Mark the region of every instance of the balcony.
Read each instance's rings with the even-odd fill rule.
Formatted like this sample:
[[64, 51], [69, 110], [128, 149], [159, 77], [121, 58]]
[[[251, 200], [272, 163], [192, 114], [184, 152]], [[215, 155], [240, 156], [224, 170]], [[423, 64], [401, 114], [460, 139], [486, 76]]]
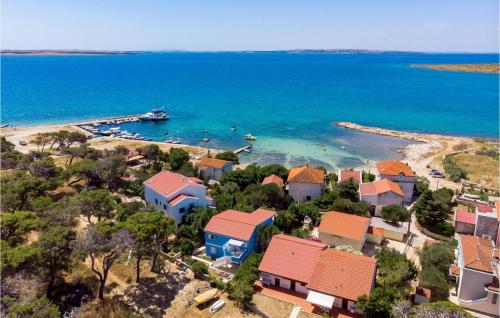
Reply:
[[242, 259], [246, 256], [247, 249], [246, 248], [246, 244], [245, 242], [232, 239], [231, 238], [228, 242], [223, 245], [223, 247], [224, 255], [227, 256], [231, 257], [231, 261], [234, 263], [241, 263]]

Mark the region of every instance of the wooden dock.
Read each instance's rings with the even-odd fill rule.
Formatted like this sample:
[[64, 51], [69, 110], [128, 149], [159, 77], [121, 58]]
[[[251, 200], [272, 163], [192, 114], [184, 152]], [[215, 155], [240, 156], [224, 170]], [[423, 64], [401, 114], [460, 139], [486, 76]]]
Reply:
[[249, 145], [241, 148], [239, 148], [233, 151], [233, 153], [238, 154], [246, 150], [249, 150], [253, 148], [251, 147], [253, 146]]

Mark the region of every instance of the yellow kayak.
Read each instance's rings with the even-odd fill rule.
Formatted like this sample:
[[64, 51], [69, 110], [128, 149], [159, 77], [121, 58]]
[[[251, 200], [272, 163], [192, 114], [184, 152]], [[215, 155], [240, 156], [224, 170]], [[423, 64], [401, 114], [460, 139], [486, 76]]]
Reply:
[[208, 301], [217, 295], [219, 289], [213, 288], [195, 297], [194, 300], [198, 306], [199, 305], [202, 304]]

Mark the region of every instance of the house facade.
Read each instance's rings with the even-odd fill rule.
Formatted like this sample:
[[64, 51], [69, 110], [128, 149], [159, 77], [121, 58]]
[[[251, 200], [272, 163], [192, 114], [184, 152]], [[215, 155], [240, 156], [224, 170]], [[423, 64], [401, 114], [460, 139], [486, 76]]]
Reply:
[[408, 165], [399, 161], [393, 160], [378, 162], [376, 165], [378, 173], [379, 179], [387, 179], [397, 183], [403, 192], [404, 193], [403, 202], [408, 203], [412, 201], [413, 193], [415, 187], [416, 175]]
[[476, 205], [475, 216], [476, 216], [475, 223], [474, 236], [482, 237], [486, 239], [493, 240], [497, 245], [500, 238], [499, 236], [500, 228], [500, 213], [498, 213], [498, 206], [493, 207], [486, 205]]
[[491, 240], [484, 239], [480, 237], [465, 235], [459, 235], [458, 240], [458, 248], [456, 264], [452, 265], [455, 270], [450, 270], [450, 274], [456, 277], [457, 285], [457, 294], [459, 305], [478, 312], [485, 313], [490, 315], [499, 316], [500, 312], [499, 293], [500, 295], [499, 282], [499, 270], [500, 272], [499, 259], [500, 253]]
[[359, 187], [361, 200], [367, 201], [372, 207], [375, 216], [380, 217], [382, 208], [388, 205], [394, 204], [398, 205], [402, 205], [404, 200], [405, 195], [398, 183], [396, 183], [388, 179], [381, 179], [376, 181], [368, 183], [362, 183]]
[[166, 214], [174, 219], [177, 227], [182, 221], [184, 216], [194, 207], [205, 207], [213, 204], [213, 199], [206, 195], [206, 188], [201, 180], [190, 177], [186, 177], [180, 174], [167, 171], [163, 171], [155, 175], [144, 182], [144, 194], [146, 202], [154, 205]]
[[227, 210], [212, 217], [204, 229], [205, 233], [205, 250], [208, 257], [215, 259], [219, 259], [226, 256], [232, 263], [239, 264], [247, 257], [256, 250], [257, 231], [260, 226], [274, 223], [275, 212], [263, 209], [259, 209], [251, 213], [247, 213], [233, 210]]
[[295, 167], [290, 170], [287, 180], [288, 184], [288, 192], [295, 202], [305, 202], [310, 201], [317, 197], [321, 196], [323, 194], [325, 185], [324, 172], [322, 169], [314, 168], [307, 166]]
[[455, 232], [457, 233], [470, 235], [474, 235], [476, 223], [476, 213], [460, 210], [456, 210], [454, 216], [454, 220]]
[[271, 286], [294, 291], [299, 295], [303, 295], [305, 300], [323, 311], [328, 311], [334, 308], [342, 308], [354, 312], [354, 306], [358, 297], [362, 295], [369, 295], [374, 287], [376, 274], [376, 263], [375, 259], [360, 255], [353, 254], [329, 248], [324, 244], [280, 234], [273, 237], [259, 267], [260, 282], [266, 286]]
[[319, 237], [321, 242], [331, 247], [346, 245], [348, 245], [357, 250], [361, 250], [366, 240], [366, 236], [370, 223], [370, 219], [365, 217], [344, 213], [333, 211], [324, 214], [319, 225]]
[[195, 165], [201, 173], [202, 172], [204, 177], [207, 177], [213, 180], [219, 181], [223, 173], [232, 171], [233, 167], [233, 163], [230, 161], [220, 159], [204, 157], [198, 161]]

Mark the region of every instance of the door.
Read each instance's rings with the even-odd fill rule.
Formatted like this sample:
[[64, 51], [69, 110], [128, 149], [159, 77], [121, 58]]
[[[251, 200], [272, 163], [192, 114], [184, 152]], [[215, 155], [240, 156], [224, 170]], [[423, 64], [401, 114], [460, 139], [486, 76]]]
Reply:
[[275, 278], [275, 286], [280, 286], [280, 282], [279, 278]]
[[348, 309], [348, 300], [346, 299], [342, 299], [342, 308], [344, 309]]
[[295, 291], [295, 281], [292, 281], [291, 284], [291, 290]]

